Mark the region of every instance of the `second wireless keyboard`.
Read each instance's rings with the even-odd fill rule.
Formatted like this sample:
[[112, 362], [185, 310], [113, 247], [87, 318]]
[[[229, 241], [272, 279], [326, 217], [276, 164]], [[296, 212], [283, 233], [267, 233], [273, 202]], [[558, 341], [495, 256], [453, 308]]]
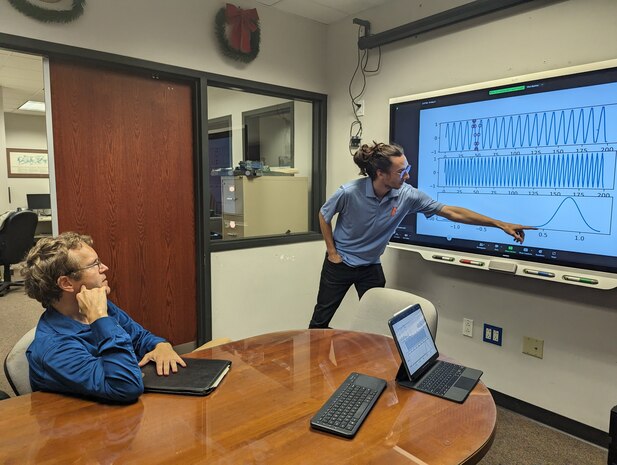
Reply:
[[386, 380], [353, 372], [347, 378], [331, 396], [311, 420], [311, 426], [316, 429], [342, 436], [348, 438], [353, 438], [366, 417], [387, 385]]

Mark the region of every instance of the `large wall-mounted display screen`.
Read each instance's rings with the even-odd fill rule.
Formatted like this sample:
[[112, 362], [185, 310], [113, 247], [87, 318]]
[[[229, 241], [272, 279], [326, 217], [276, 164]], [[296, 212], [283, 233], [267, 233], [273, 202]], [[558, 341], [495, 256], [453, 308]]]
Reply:
[[472, 86], [464, 91], [456, 90], [392, 99], [390, 103], [390, 139], [403, 147], [412, 169], [411, 184], [443, 203], [465, 207], [501, 220], [533, 226], [539, 229], [526, 232], [525, 244], [517, 245], [502, 230], [453, 223], [437, 216], [427, 219], [422, 215], [409, 215], [397, 230], [391, 241], [450, 250], [612, 273], [617, 273], [617, 208], [615, 204], [617, 167], [617, 67], [526, 80], [513, 79], [499, 86]]

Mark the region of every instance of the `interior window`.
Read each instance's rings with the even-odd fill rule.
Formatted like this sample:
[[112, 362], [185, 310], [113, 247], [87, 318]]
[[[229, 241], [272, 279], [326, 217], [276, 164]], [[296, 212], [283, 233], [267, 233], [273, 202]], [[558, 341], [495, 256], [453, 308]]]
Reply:
[[208, 138], [210, 177], [210, 217], [211, 239], [218, 241], [232, 241], [253, 237], [288, 235], [310, 231], [311, 178], [313, 162], [313, 103], [304, 101], [286, 99], [238, 90], [220, 88], [210, 86], [208, 90]]

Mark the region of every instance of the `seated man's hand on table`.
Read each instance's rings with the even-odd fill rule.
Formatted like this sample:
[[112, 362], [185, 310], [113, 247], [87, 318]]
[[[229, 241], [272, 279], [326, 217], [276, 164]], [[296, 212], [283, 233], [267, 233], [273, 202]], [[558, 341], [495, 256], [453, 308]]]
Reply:
[[142, 367], [151, 361], [156, 363], [157, 374], [166, 376], [170, 374], [170, 367], [172, 372], [175, 373], [178, 371], [178, 364], [186, 368], [186, 364], [182, 358], [175, 352], [170, 344], [166, 342], [161, 342], [155, 346], [155, 348], [150, 352], [146, 353], [138, 365]]

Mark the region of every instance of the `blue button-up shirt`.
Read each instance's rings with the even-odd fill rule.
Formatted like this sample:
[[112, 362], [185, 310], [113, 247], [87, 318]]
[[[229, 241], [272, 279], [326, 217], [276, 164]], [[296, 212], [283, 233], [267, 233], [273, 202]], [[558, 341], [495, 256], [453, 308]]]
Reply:
[[333, 235], [336, 249], [345, 264], [353, 267], [380, 263], [380, 259], [391, 236], [407, 214], [420, 212], [429, 217], [441, 210], [445, 206], [405, 182], [400, 189], [391, 189], [381, 200], [375, 195], [371, 179], [364, 177], [350, 182], [340, 187], [335, 193], [322, 207], [320, 212], [328, 224], [338, 212], [336, 224]]
[[137, 362], [158, 343], [166, 341], [152, 334], [130, 318], [127, 314], [114, 304], [108, 301], [108, 317], [99, 318], [90, 325], [84, 324], [63, 315], [50, 307], [42, 315], [37, 326], [35, 338], [26, 353], [29, 363], [31, 386], [33, 390], [39, 390], [75, 394], [115, 401], [128, 402], [135, 400], [143, 391], [142, 374]]

